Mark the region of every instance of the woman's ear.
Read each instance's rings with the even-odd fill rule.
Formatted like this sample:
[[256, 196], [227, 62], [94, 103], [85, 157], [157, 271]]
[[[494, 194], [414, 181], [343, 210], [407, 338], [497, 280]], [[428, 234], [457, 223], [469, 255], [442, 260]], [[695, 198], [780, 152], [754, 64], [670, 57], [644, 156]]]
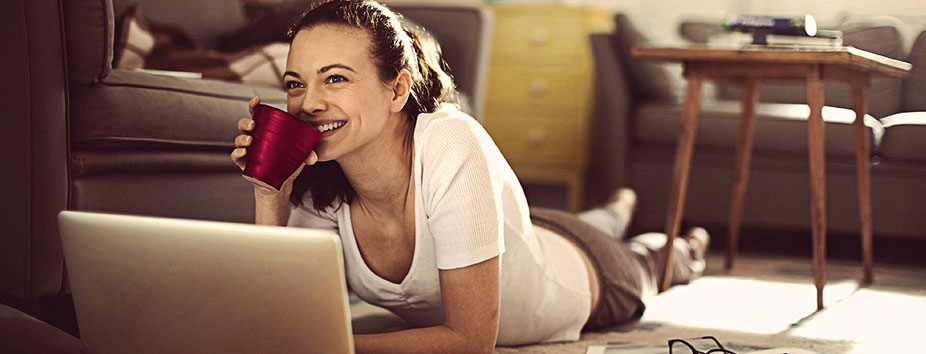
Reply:
[[407, 69], [403, 69], [398, 74], [396, 78], [392, 83], [391, 88], [393, 92], [393, 96], [390, 107], [390, 111], [396, 113], [401, 112], [404, 108], [406, 103], [409, 98], [411, 91], [411, 79], [409, 71]]

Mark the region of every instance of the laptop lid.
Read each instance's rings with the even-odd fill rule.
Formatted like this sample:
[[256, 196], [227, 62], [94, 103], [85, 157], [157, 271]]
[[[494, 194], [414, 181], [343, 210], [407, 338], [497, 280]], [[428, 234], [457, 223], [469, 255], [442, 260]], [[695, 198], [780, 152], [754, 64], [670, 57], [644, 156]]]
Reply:
[[326, 231], [229, 223], [63, 211], [58, 217], [65, 259], [82, 341], [90, 353], [353, 353], [350, 315], [341, 247], [337, 235]]

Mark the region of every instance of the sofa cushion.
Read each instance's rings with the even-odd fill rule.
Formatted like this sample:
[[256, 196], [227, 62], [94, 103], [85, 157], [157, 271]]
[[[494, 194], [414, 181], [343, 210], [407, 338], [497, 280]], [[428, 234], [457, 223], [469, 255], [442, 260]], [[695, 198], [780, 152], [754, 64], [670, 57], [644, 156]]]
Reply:
[[649, 40], [642, 32], [635, 27], [627, 15], [617, 14], [615, 18], [615, 49], [629, 76], [629, 82], [635, 95], [645, 101], [678, 101], [684, 94], [684, 82], [681, 65], [677, 63], [666, 63], [631, 57], [631, 48], [637, 45], [646, 44]]
[[[756, 114], [754, 151], [793, 153], [807, 155], [807, 120], [810, 111], [808, 105], [771, 103], [764, 103], [756, 105]], [[741, 105], [740, 101], [718, 100], [704, 103], [698, 116], [697, 136], [695, 140], [696, 146], [708, 146], [735, 149], [741, 118]], [[681, 105], [656, 104], [645, 104], [640, 107], [637, 114], [635, 133], [635, 140], [640, 143], [676, 144], [681, 113]], [[823, 110], [825, 138], [825, 151], [828, 156], [855, 156], [854, 134], [853, 125], [856, 113], [847, 109], [825, 106]], [[872, 151], [876, 151], [884, 130], [879, 121], [867, 114], [864, 121], [872, 133]]]
[[907, 59], [913, 66], [908, 77], [904, 78], [903, 87], [904, 94], [903, 101], [904, 111], [926, 111], [926, 29], [918, 35], [915, 41]]
[[67, 50], [68, 78], [71, 84], [84, 84], [98, 81], [108, 75], [111, 69], [113, 56], [114, 30], [114, 20], [112, 2], [104, 0], [68, 0], [62, 2], [64, 13], [64, 22], [66, 34]]
[[894, 161], [898, 160], [915, 161], [926, 163], [926, 111], [908, 112], [895, 114], [880, 120], [885, 129], [884, 138], [881, 149], [881, 156], [884, 161]]
[[233, 138], [239, 134], [236, 127], [237, 120], [248, 115], [247, 102], [255, 96], [261, 96], [263, 103], [285, 108], [285, 92], [276, 88], [250, 86], [213, 80], [180, 78], [116, 69], [103, 81], [98, 84], [73, 88], [71, 94], [71, 141], [73, 150], [96, 148], [139, 148], [164, 147], [189, 148], [233, 148]]

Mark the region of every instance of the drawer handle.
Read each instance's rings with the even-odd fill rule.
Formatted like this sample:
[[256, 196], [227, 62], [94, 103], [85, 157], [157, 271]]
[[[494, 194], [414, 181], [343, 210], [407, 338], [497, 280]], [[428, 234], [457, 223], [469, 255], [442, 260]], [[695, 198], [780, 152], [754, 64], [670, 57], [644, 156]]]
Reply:
[[537, 45], [542, 45], [548, 42], [549, 38], [549, 34], [546, 28], [536, 28], [532, 31], [531, 38], [532, 42]]
[[531, 93], [535, 96], [543, 96], [548, 91], [549, 87], [545, 79], [537, 78], [531, 81], [530, 88]]
[[531, 128], [527, 134], [528, 142], [531, 147], [537, 147], [541, 145], [545, 140], [545, 133], [542, 129], [538, 128]]

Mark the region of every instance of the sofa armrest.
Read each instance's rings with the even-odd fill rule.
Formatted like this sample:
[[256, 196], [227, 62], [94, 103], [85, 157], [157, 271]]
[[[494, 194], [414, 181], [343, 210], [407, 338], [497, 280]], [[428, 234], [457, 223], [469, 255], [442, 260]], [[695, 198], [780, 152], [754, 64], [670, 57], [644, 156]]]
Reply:
[[614, 34], [594, 33], [589, 36], [595, 68], [595, 94], [591, 137], [590, 164], [588, 179], [587, 200], [591, 204], [604, 202], [606, 198], [616, 187], [629, 183], [627, 175], [629, 139], [629, 117], [634, 107], [628, 81], [623, 69], [624, 66], [614, 47]]
[[163, 148], [200, 150], [205, 149], [233, 149], [233, 138], [238, 134], [236, 123], [238, 119], [248, 115], [248, 101], [255, 96], [261, 96], [262, 103], [285, 109], [285, 94], [281, 88], [254, 86], [215, 80], [178, 78], [133, 71], [116, 69], [105, 79], [98, 83], [72, 88], [71, 101], [70, 127], [71, 148], [75, 151], [90, 149], [151, 149]]

